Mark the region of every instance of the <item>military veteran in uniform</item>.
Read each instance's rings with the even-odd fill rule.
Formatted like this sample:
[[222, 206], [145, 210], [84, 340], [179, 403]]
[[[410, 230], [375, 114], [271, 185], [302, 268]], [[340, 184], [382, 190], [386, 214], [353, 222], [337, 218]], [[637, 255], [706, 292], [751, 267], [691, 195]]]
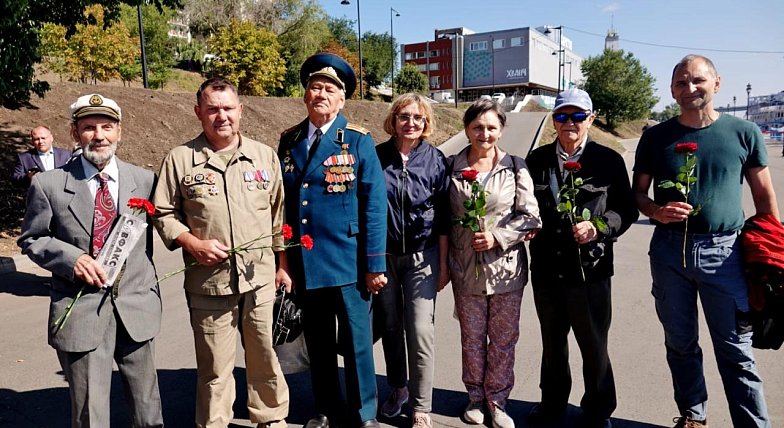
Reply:
[[[292, 225], [295, 240], [305, 234], [312, 235], [315, 244], [311, 252], [297, 247], [289, 248], [281, 259], [277, 279], [280, 285], [293, 288], [303, 297], [304, 333], [310, 360], [316, 415], [306, 423], [306, 428], [324, 428], [337, 425], [376, 427], [377, 396], [369, 312], [370, 294], [379, 290], [386, 284], [385, 268], [386, 230], [386, 197], [385, 182], [372, 138], [366, 129], [348, 122], [340, 112], [356, 85], [355, 75], [349, 64], [335, 54], [319, 53], [307, 59], [300, 70], [300, 78], [305, 90], [304, 100], [308, 113], [306, 120], [283, 132], [278, 150], [282, 162], [287, 222]], [[338, 374], [335, 318], [345, 363], [347, 403], [341, 397]]]
[[[124, 270], [111, 286], [104, 287], [108, 275], [95, 259], [117, 218], [123, 214], [147, 216], [133, 211], [127, 206], [130, 198], [149, 198], [154, 186], [154, 173], [118, 160], [115, 154], [121, 135], [121, 110], [115, 101], [97, 94], [81, 96], [70, 106], [71, 136], [83, 149], [82, 155], [63, 167], [33, 175], [27, 198], [27, 208], [18, 244], [30, 259], [53, 274], [50, 289], [49, 329], [48, 342], [56, 351], [69, 386], [71, 401], [71, 426], [76, 427], [110, 427], [110, 389], [114, 361], [122, 378], [132, 427], [163, 427], [161, 403], [154, 363], [152, 343], [160, 328], [161, 302], [153, 260], [152, 226], [146, 217], [147, 230], [131, 250], [125, 263]], [[64, 315], [73, 301], [73, 305], [66, 322], [56, 325], [54, 321]], [[81, 289], [81, 296], [74, 302]]]
[[[194, 139], [171, 150], [162, 163], [153, 201], [159, 211], [154, 223], [168, 249], [182, 248], [185, 265], [197, 264], [185, 271], [184, 284], [194, 338], [197, 366], [196, 427], [227, 427], [233, 418], [232, 409], [235, 398], [234, 368], [238, 334], [242, 335], [245, 353], [249, 417], [260, 427], [285, 427], [289, 401], [288, 388], [272, 344], [272, 314], [275, 291], [275, 249], [282, 249], [283, 191], [279, 161], [273, 148], [240, 135], [239, 126], [243, 108], [234, 85], [224, 78], [217, 77], [204, 81], [197, 93], [195, 111], [204, 131]], [[251, 247], [246, 251], [235, 251], [238, 246]]]

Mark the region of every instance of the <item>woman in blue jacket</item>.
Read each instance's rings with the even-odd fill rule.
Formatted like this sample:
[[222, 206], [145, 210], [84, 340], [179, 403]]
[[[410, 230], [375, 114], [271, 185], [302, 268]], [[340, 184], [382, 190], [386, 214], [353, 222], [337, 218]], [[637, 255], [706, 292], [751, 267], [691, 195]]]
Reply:
[[[436, 294], [448, 283], [447, 252], [450, 221], [448, 201], [448, 181], [445, 156], [425, 140], [434, 130], [433, 112], [427, 100], [419, 94], [408, 93], [399, 96], [392, 105], [384, 123], [384, 130], [393, 137], [376, 147], [385, 177], [388, 203], [387, 270], [388, 284], [373, 298], [377, 325], [383, 326], [382, 341], [387, 371], [387, 378], [391, 393], [379, 410], [386, 417], [396, 417], [410, 397], [413, 414], [411, 419], [415, 428], [431, 428], [432, 392], [434, 365], [434, 322]], [[410, 377], [407, 383], [407, 364]]]

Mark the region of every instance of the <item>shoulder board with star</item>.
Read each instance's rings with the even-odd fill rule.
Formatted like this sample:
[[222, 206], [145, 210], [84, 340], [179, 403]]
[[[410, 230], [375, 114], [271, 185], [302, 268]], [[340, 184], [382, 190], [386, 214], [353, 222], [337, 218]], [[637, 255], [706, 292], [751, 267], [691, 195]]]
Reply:
[[367, 129], [357, 124], [353, 123], [346, 123], [348, 124], [344, 127], [348, 130], [351, 130], [360, 133], [364, 135], [368, 134], [370, 131]]
[[280, 136], [282, 137], [290, 133], [296, 129], [299, 125], [300, 124], [297, 124], [281, 132]]

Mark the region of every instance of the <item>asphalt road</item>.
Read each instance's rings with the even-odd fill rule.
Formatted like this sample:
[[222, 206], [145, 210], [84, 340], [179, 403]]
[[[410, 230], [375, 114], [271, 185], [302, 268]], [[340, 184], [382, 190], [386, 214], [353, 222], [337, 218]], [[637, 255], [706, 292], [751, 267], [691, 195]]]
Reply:
[[[644, 218], [630, 229], [617, 244], [613, 304], [614, 317], [610, 337], [610, 349], [618, 390], [618, 408], [613, 417], [614, 426], [633, 428], [672, 426], [671, 419], [679, 414], [672, 399], [671, 379], [666, 365], [662, 331], [654, 311], [647, 253], [652, 228]], [[0, 275], [0, 427], [67, 427], [69, 410], [68, 390], [54, 352], [46, 343], [46, 322], [48, 302], [46, 283], [49, 275], [21, 257], [16, 257], [17, 271]], [[182, 277], [177, 275], [162, 284], [164, 311], [162, 330], [156, 341], [156, 354], [166, 425], [170, 427], [193, 427], [195, 363], [192, 340], [182, 288]], [[460, 417], [468, 399], [461, 381], [459, 327], [453, 316], [452, 290], [448, 288], [438, 296], [436, 320], [436, 367], [433, 418], [435, 426], [465, 426]], [[517, 346], [516, 377], [508, 410], [519, 426], [525, 427], [524, 416], [539, 398], [538, 375], [541, 348], [539, 332], [530, 290], [525, 290], [521, 322], [521, 337]], [[767, 401], [774, 426], [784, 426], [784, 351], [757, 351], [758, 366], [764, 380]], [[732, 426], [706, 327], [702, 321], [701, 334], [710, 399], [709, 422], [715, 428]], [[307, 372], [287, 376], [291, 387], [290, 425], [299, 426], [306, 422], [313, 408]], [[579, 353], [575, 342], [571, 341], [573, 386], [568, 417], [562, 426], [574, 426], [578, 420], [582, 383]], [[252, 427], [244, 408], [244, 364], [241, 351], [237, 360], [238, 396], [233, 427]], [[127, 416], [120, 381], [115, 372], [112, 396], [112, 427], [126, 427]], [[784, 201], [784, 159], [780, 158], [781, 143], [770, 143], [769, 148], [773, 178], [780, 198]], [[173, 271], [182, 265], [179, 253], [171, 253], [157, 244], [155, 258], [160, 275]], [[381, 398], [386, 397], [385, 369], [379, 343], [376, 347], [377, 377]], [[410, 422], [403, 416], [381, 421], [387, 426], [407, 427]], [[627, 141], [627, 162], [632, 163], [635, 141]], [[746, 197], [747, 212], [754, 212]]]

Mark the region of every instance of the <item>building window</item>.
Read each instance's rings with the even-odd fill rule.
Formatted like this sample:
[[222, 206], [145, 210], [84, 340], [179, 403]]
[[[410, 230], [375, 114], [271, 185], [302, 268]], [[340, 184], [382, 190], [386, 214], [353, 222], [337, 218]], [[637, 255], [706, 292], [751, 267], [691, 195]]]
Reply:
[[424, 51], [420, 51], [415, 53], [415, 58], [419, 59], [421, 58], [425, 58], [426, 54], [425, 56], [426, 52]]
[[418, 71], [422, 72], [427, 71], [427, 64], [417, 64], [416, 67]]
[[438, 57], [439, 55], [439, 50], [431, 50], [430, 53], [430, 57]]
[[521, 37], [514, 37], [510, 39], [510, 47], [522, 46], [523, 44], [523, 38]]
[[495, 39], [497, 40], [493, 40], [493, 49], [501, 49], [505, 47], [505, 39]]
[[440, 88], [440, 76], [431, 76], [430, 80], [430, 84], [431, 88]]
[[474, 51], [487, 50], [487, 41], [481, 41], [479, 42], [471, 42], [469, 46], [469, 51]]
[[410, 60], [414, 59], [414, 53], [408, 52], [406, 53], [405, 54], [405, 60]]
[[434, 71], [438, 70], [440, 69], [439, 65], [440, 64], [436, 62], [434, 63], [430, 63], [429, 66], [429, 70]]

